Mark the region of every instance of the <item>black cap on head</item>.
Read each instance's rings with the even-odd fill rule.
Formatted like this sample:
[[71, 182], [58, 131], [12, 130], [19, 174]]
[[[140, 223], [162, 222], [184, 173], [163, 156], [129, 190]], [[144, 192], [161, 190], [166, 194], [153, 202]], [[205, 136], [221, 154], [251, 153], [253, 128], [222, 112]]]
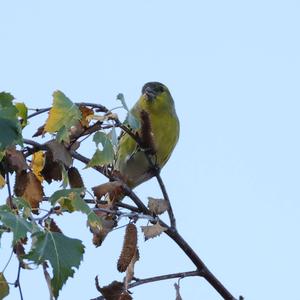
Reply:
[[147, 96], [148, 100], [153, 100], [156, 96], [165, 91], [165, 87], [162, 83], [158, 82], [149, 82], [145, 84], [142, 89], [142, 94], [144, 94]]

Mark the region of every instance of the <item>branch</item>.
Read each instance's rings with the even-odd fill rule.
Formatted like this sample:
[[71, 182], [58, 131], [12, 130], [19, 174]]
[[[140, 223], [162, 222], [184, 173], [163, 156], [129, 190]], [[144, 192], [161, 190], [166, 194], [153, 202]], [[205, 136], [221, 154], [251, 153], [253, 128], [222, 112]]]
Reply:
[[[96, 104], [87, 102], [81, 102], [77, 103], [74, 103], [78, 106], [89, 106], [93, 108], [96, 108], [98, 112], [103, 112], [107, 113], [109, 110], [104, 106], [100, 104]], [[32, 109], [36, 111], [35, 112], [29, 115], [28, 115], [27, 119], [29, 119], [46, 112], [50, 111], [51, 107], [47, 107], [49, 108], [37, 109]]]
[[20, 295], [20, 299], [23, 300], [23, 296], [21, 287], [20, 282], [21, 265], [21, 262], [19, 262], [18, 271], [17, 278], [14, 284], [15, 287], [18, 287]]
[[6, 175], [7, 186], [8, 194], [8, 202], [11, 209], [13, 208], [12, 196], [10, 184], [9, 172], [7, 172]]
[[[160, 168], [154, 165], [149, 153], [147, 151], [143, 151], [147, 159], [150, 166], [154, 171], [154, 176], [156, 177], [162, 192], [164, 198], [168, 203], [168, 213], [170, 221], [171, 226], [172, 228], [176, 228], [176, 220], [173, 211], [171, 203], [164, 184], [162, 179], [160, 175]], [[116, 120], [116, 127], [120, 128], [124, 131], [131, 137], [132, 137], [137, 144], [142, 148], [142, 142], [139, 136], [133, 133], [133, 131], [125, 125], [123, 124], [118, 120]]]
[[168, 208], [167, 213], [168, 211], [171, 227], [172, 228], [176, 229], [176, 220], [173, 211], [170, 199], [169, 198], [169, 197], [162, 179], [160, 175], [159, 169], [155, 175], [160, 187], [164, 198], [168, 203]]
[[128, 287], [129, 289], [140, 285], [158, 281], [167, 280], [177, 278], [182, 278], [196, 276], [202, 276], [201, 272], [197, 270], [195, 271], [181, 272], [177, 273], [162, 275], [148, 278], [142, 279], [137, 279], [136, 282], [134, 282], [128, 285]]
[[[164, 280], [168, 280], [176, 278], [182, 278], [196, 276], [201, 276], [201, 272], [197, 271], [189, 271], [187, 272], [182, 272], [169, 274], [152, 277], [147, 278], [143, 279], [136, 279], [136, 282], [134, 282], [128, 285], [128, 289], [130, 289], [140, 285]], [[98, 297], [90, 300], [104, 300], [106, 299], [102, 296], [100, 296]]]
[[[204, 263], [193, 249], [183, 238], [178, 232], [175, 227], [170, 227], [165, 223], [161, 220], [159, 220], [161, 226], [162, 226], [168, 229], [165, 232], [184, 252], [191, 260], [199, 271], [200, 271], [202, 275], [215, 289], [225, 300], [236, 300], [226, 288], [222, 284], [210, 271]], [[151, 212], [149, 210], [139, 198], [127, 185], [123, 183], [123, 188], [126, 196], [132, 199], [139, 209], [145, 214], [151, 215]], [[89, 159], [84, 157], [80, 155], [80, 160], [85, 163], [89, 163]]]
[[[149, 162], [150, 166], [155, 171], [152, 175], [156, 177], [165, 200], [169, 202], [169, 208], [168, 210], [171, 226], [169, 226], [159, 219], [160, 225], [168, 229], [165, 232], [183, 251], [187, 255], [197, 268], [197, 274], [192, 276], [203, 276], [215, 290], [226, 300], [237, 300], [231, 294], [211, 272], [193, 249], [183, 238], [178, 232], [176, 228], [176, 224], [174, 215], [168, 195], [164, 184], [160, 176], [160, 169], [156, 167], [152, 161], [150, 154], [145, 150], [145, 154]], [[127, 196], [135, 203], [139, 212], [152, 217], [152, 214], [136, 194], [122, 181], [123, 192]], [[137, 135], [126, 126], [122, 124], [119, 120], [115, 120], [115, 126], [120, 128], [132, 137], [138, 145], [142, 145], [139, 135]], [[111, 180], [115, 181], [116, 180], [120, 181], [120, 178], [114, 178], [111, 174], [107, 172], [107, 168], [99, 166], [95, 166], [94, 169]], [[86, 164], [90, 161], [89, 159], [75, 151], [70, 150], [72, 157]], [[142, 281], [138, 281], [129, 285], [132, 287], [136, 286], [140, 284], [147, 283], [145, 280], [151, 280], [148, 282], [167, 279], [162, 276], [158, 276], [151, 279], [145, 279]], [[24, 142], [34, 147], [35, 149], [44, 150], [45, 144], [41, 144], [25, 139]], [[99, 108], [100, 111], [107, 112], [109, 111], [103, 106], [96, 107], [93, 103], [79, 103], [82, 105], [90, 106], [94, 108]], [[49, 110], [50, 109], [44, 109], [38, 111], [28, 117], [31, 117]], [[99, 125], [95, 125], [91, 130], [88, 134], [97, 130]], [[155, 222], [152, 218], [150, 221]], [[176, 273], [177, 275], [182, 273]]]

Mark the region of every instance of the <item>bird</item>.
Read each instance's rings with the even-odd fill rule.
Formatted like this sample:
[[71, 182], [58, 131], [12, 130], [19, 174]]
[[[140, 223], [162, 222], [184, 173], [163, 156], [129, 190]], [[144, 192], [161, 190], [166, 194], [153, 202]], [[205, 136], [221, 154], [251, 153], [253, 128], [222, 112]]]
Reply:
[[127, 132], [123, 131], [120, 136], [119, 139], [114, 168], [120, 174], [123, 181], [132, 189], [151, 178], [156, 174], [154, 169], [161, 170], [169, 159], [178, 141], [180, 130], [180, 126], [178, 117], [176, 113], [174, 101], [167, 86], [159, 82], [147, 82], [142, 88], [141, 95], [129, 113], [137, 119], [141, 125], [138, 129], [131, 131], [143, 141], [144, 147], [139, 143]]

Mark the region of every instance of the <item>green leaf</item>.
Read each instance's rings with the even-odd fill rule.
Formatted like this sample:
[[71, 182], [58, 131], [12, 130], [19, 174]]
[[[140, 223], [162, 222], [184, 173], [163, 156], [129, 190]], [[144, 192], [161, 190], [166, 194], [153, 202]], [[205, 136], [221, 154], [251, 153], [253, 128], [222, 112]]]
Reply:
[[17, 118], [18, 109], [13, 105], [12, 100], [14, 99], [12, 95], [8, 93], [2, 92], [0, 95], [0, 129], [1, 127], [0, 134], [0, 153], [4, 151], [6, 147], [16, 144], [22, 144], [21, 126]]
[[41, 264], [46, 261], [49, 261], [53, 270], [53, 277], [51, 280], [51, 285], [55, 299], [58, 299], [59, 292], [69, 277], [73, 277], [75, 272], [73, 268], [78, 268], [83, 257], [84, 250], [84, 246], [80, 240], [67, 237], [61, 233], [48, 231], [43, 233], [41, 231], [34, 234], [35, 241], [31, 250], [25, 257], [26, 258], [33, 261], [38, 264]]
[[81, 113], [78, 107], [68, 98], [60, 91], [55, 91], [53, 94], [53, 104], [51, 109], [49, 113], [49, 116], [46, 122], [45, 127], [45, 131], [52, 133], [58, 132], [57, 140], [61, 141], [68, 141], [69, 137], [68, 131], [75, 123], [81, 119]]
[[21, 118], [22, 120], [21, 124], [23, 128], [28, 124], [27, 115], [28, 117], [28, 111], [27, 107], [24, 103], [18, 102], [16, 104], [15, 102], [15, 107], [16, 107], [18, 111], [17, 116]]
[[68, 185], [69, 183], [68, 174], [64, 166], [63, 165], [61, 169], [62, 171], [62, 182], [60, 186], [61, 187], [63, 187], [65, 189]]
[[27, 233], [28, 232], [32, 232], [33, 230], [33, 225], [24, 218], [12, 212], [12, 211], [7, 205], [4, 205], [0, 206], [0, 219], [3, 225], [11, 229], [13, 233], [13, 245], [22, 238], [26, 237]]
[[0, 109], [4, 108], [5, 107], [10, 107], [14, 98], [10, 93], [2, 92], [0, 94]]
[[125, 101], [124, 95], [121, 93], [120, 92], [117, 96], [117, 100], [120, 100], [124, 109], [128, 112], [126, 119], [124, 123], [124, 124], [128, 124], [131, 128], [132, 129], [139, 129], [140, 127], [140, 122], [129, 110], [127, 105]]
[[113, 146], [110, 139], [109, 138], [105, 133], [101, 132], [96, 132], [93, 138], [93, 140], [96, 144], [97, 148], [101, 143], [103, 149], [101, 150], [97, 149], [92, 158], [86, 167], [90, 167], [98, 165], [99, 166], [105, 165], [113, 162], [114, 158], [114, 153]]
[[0, 300], [4, 299], [8, 294], [9, 296], [9, 286], [3, 273], [1, 271], [0, 273]]
[[96, 215], [94, 211], [85, 203], [84, 199], [82, 199], [81, 195], [84, 191], [84, 189], [82, 188], [75, 188], [73, 189], [66, 189], [58, 191], [55, 192], [49, 199], [50, 203], [54, 206], [57, 202], [62, 206], [62, 208], [67, 210], [70, 212], [79, 211], [87, 215], [88, 221], [89, 224], [93, 227], [95, 227], [100, 230], [102, 229], [102, 221], [100, 217]]
[[126, 111], [129, 111], [128, 107], [125, 101], [124, 95], [121, 93], [119, 93], [116, 98], [117, 100], [121, 101], [122, 106], [123, 106]]
[[19, 211], [23, 210], [23, 216], [24, 218], [28, 218], [31, 214], [31, 209], [32, 209], [30, 205], [24, 198], [20, 197], [15, 197], [13, 198], [12, 199], [13, 203], [17, 208]]

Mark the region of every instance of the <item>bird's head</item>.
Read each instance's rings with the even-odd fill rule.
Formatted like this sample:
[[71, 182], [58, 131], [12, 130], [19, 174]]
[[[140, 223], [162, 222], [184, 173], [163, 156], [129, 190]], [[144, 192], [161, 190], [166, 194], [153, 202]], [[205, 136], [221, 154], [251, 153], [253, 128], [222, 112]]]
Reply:
[[146, 100], [151, 101], [152, 101], [163, 93], [165, 92], [169, 92], [167, 87], [161, 83], [157, 82], [149, 82], [145, 84], [142, 89], [142, 94], [145, 98]]

